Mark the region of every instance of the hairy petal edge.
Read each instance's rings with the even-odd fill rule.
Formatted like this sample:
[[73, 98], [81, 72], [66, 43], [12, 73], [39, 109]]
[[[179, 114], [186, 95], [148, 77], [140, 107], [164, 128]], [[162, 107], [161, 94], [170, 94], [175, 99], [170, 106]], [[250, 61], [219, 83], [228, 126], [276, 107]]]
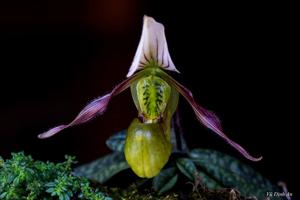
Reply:
[[219, 119], [214, 113], [205, 109], [198, 104], [197, 103], [193, 97], [192, 92], [179, 83], [174, 79], [165, 73], [163, 75], [166, 81], [167, 81], [177, 89], [179, 93], [181, 93], [184, 97], [189, 103], [192, 107], [195, 113], [197, 118], [203, 125], [211, 130], [217, 134], [221, 137], [228, 143], [242, 154], [243, 156], [252, 161], [259, 161], [263, 158], [262, 157], [258, 157], [258, 158], [252, 156], [242, 147], [237, 143], [232, 140], [223, 132], [220, 120]]
[[109, 93], [103, 96], [101, 96], [97, 98], [84, 107], [74, 120], [68, 124], [64, 125], [60, 125], [50, 129], [47, 131], [38, 135], [38, 138], [42, 139], [51, 137], [52, 136], [69, 127], [82, 124], [91, 120], [98, 115], [102, 115], [105, 111], [106, 110], [111, 99], [115, 96], [122, 92], [126, 89], [136, 80], [144, 74], [142, 70], [141, 72], [138, 73], [125, 80], [119, 84]]

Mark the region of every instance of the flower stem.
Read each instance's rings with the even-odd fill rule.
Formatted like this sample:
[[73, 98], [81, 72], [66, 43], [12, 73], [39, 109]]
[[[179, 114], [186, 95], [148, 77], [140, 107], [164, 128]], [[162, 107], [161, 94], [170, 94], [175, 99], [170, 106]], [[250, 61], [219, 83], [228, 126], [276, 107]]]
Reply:
[[173, 147], [173, 149], [175, 152], [180, 151], [180, 152], [184, 152], [188, 151], [188, 148], [185, 140], [183, 134], [183, 129], [181, 125], [181, 121], [179, 109], [177, 108], [175, 115], [172, 119], [172, 128], [171, 139]]

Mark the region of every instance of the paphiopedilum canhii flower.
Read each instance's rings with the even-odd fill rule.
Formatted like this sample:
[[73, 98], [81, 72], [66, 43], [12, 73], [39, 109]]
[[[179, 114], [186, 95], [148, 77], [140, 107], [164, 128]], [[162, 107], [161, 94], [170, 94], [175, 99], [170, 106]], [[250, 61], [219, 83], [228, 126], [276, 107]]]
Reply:
[[198, 120], [206, 127], [210, 129], [221, 137], [248, 159], [254, 161], [260, 161], [262, 157], [257, 158], [253, 157], [243, 148], [238, 144], [227, 137], [223, 132], [220, 121], [214, 113], [205, 109], [196, 103], [191, 92], [167, 74], [164, 70], [168, 70], [178, 72], [170, 56], [164, 32], [164, 26], [150, 17], [145, 15], [142, 34], [138, 48], [131, 66], [127, 75], [128, 78], [115, 87], [111, 92], [92, 101], [83, 109], [71, 123], [55, 127], [39, 135], [39, 138], [47, 138], [52, 136], [66, 128], [84, 123], [99, 115], [103, 114], [112, 98], [130, 87], [133, 99], [138, 111], [138, 118], [133, 120], [127, 132], [125, 147], [125, 156], [128, 163], [136, 174], [141, 177], [145, 177], [149, 178], [157, 175], [168, 160], [171, 152], [171, 143], [170, 139], [171, 119], [177, 107], [179, 93], [188, 101], [195, 113]]

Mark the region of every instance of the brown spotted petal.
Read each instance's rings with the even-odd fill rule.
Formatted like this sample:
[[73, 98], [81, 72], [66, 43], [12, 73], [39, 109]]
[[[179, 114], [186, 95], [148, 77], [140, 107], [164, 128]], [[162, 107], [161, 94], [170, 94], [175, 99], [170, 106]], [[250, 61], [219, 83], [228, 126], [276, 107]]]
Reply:
[[262, 157], [258, 157], [258, 158], [252, 156], [242, 147], [237, 143], [233, 141], [227, 136], [224, 133], [222, 129], [221, 123], [218, 117], [212, 112], [205, 109], [198, 104], [197, 103], [193, 97], [191, 91], [186, 88], [168, 75], [164, 73], [165, 79], [166, 80], [170, 82], [178, 91], [178, 92], [182, 94], [187, 101], [189, 102], [193, 109], [195, 113], [198, 120], [206, 127], [210, 129], [220, 136], [228, 143], [237, 150], [245, 157], [250, 160], [254, 161], [258, 161], [262, 159]]
[[42, 139], [50, 137], [67, 128], [72, 126], [79, 125], [91, 120], [92, 119], [98, 115], [99, 115], [103, 114], [112, 98], [122, 92], [130, 86], [132, 82], [136, 80], [144, 74], [142, 71], [125, 80], [119, 84], [109, 93], [103, 96], [101, 96], [97, 98], [84, 107], [74, 120], [70, 123], [65, 125], [60, 125], [53, 128], [43, 133], [38, 135], [39, 138]]

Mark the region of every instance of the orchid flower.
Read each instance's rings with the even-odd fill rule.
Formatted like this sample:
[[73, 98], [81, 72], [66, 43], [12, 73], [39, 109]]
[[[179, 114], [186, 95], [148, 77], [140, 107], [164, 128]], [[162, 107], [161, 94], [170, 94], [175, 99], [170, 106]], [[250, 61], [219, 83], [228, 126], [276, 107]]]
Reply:
[[163, 167], [167, 162], [171, 153], [171, 140], [170, 142], [171, 119], [177, 107], [179, 97], [179, 93], [188, 101], [200, 123], [217, 134], [249, 160], [254, 161], [260, 161], [262, 157], [256, 158], [252, 156], [242, 147], [237, 143], [228, 138], [223, 132], [219, 118], [212, 112], [205, 109], [196, 102], [191, 92], [186, 88], [175, 80], [164, 71], [167, 70], [179, 73], [174, 64], [170, 56], [167, 44], [163, 24], [156, 22], [152, 17], [144, 16], [144, 20], [142, 34], [138, 47], [126, 79], [115, 87], [111, 92], [103, 96], [97, 98], [84, 107], [74, 120], [68, 124], [55, 127], [39, 135], [40, 139], [51, 137], [66, 128], [84, 123], [92, 119], [96, 116], [103, 114], [112, 98], [130, 87], [133, 100], [138, 111], [138, 117], [134, 119], [128, 129], [125, 144], [125, 158], [132, 169], [138, 176], [150, 178], [158, 174]]

